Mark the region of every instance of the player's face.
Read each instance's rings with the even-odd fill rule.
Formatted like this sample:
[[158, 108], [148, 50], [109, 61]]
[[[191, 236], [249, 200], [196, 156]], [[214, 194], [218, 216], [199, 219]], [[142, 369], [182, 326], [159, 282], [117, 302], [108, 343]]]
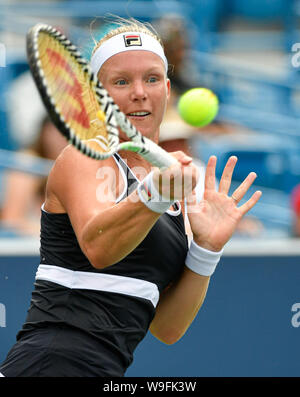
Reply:
[[170, 93], [170, 83], [166, 76], [165, 70], [163, 62], [159, 56], [149, 51], [140, 51], [129, 51], [117, 54], [108, 59], [103, 65], [99, 74], [99, 79], [112, 97], [121, 110], [142, 134], [157, 141], [158, 140], [159, 128], [163, 118]]

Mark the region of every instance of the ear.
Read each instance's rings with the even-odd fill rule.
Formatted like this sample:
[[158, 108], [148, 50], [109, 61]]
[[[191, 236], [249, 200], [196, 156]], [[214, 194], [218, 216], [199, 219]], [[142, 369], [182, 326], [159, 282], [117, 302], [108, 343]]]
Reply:
[[166, 81], [167, 94], [167, 98], [168, 100], [170, 99], [171, 91], [171, 84], [170, 79], [167, 78]]

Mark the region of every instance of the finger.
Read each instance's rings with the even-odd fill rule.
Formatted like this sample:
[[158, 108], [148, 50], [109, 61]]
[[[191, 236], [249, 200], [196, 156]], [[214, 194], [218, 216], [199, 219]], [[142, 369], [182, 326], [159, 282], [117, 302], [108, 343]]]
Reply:
[[251, 172], [239, 186], [233, 193], [232, 196], [233, 200], [237, 203], [242, 199], [256, 178], [257, 176], [255, 172]]
[[190, 165], [183, 167], [182, 179], [182, 183], [184, 190], [184, 196], [186, 196], [190, 194], [192, 190], [196, 187], [199, 177], [199, 171], [197, 167], [193, 164], [190, 164]]
[[192, 163], [193, 159], [191, 157], [187, 156], [184, 157], [184, 158], [180, 160], [182, 165], [185, 166], [190, 165]]
[[178, 161], [183, 165], [187, 165], [191, 163], [193, 159], [182, 151], [176, 151], [178, 152], [173, 152], [171, 153], [177, 160]]
[[208, 161], [205, 174], [205, 190], [214, 190], [215, 188], [215, 173], [216, 163], [217, 159], [216, 156], [211, 156]]
[[232, 177], [235, 166], [237, 162], [237, 157], [235, 156], [231, 156], [228, 160], [223, 171], [219, 185], [219, 192], [227, 195], [229, 191], [231, 184]]
[[262, 195], [262, 192], [260, 191], [256, 191], [250, 198], [249, 200], [239, 207], [239, 209], [242, 213], [242, 215], [244, 215], [250, 210], [251, 210], [258, 201]]

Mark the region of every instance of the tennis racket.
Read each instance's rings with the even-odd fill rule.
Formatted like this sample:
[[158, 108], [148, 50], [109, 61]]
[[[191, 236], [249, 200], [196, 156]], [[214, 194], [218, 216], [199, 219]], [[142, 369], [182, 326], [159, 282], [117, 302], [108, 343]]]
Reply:
[[[78, 50], [66, 36], [51, 26], [44, 24], [37, 24], [30, 29], [27, 35], [27, 53], [30, 69], [44, 104], [53, 122], [61, 133], [65, 136], [70, 143], [85, 155], [98, 160], [104, 160], [120, 150], [129, 150], [139, 154], [152, 164], [162, 169], [166, 168], [178, 161], [152, 141], [141, 134], [120, 110], [91, 69], [88, 62], [83, 58]], [[120, 143], [118, 126], [125, 132], [130, 141]]]

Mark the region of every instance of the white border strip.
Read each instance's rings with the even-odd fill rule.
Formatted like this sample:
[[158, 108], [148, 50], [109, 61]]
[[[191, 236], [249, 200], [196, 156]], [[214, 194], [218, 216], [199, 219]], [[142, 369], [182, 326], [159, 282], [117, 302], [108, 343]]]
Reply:
[[[124, 195], [128, 187], [128, 183], [126, 175], [124, 170], [122, 166], [118, 160], [115, 156], [112, 156], [116, 163], [122, 176], [124, 182], [124, 186], [123, 190], [121, 194], [120, 193], [117, 199], [116, 198], [116, 203], [118, 203]], [[120, 161], [122, 161], [126, 166], [127, 168], [127, 165], [121, 157], [119, 156]]]
[[[223, 256], [300, 256], [300, 238], [263, 238], [259, 239], [246, 237], [248, 238], [234, 238], [225, 245]], [[0, 256], [39, 256], [40, 242], [38, 238], [31, 239], [29, 238], [0, 238]]]
[[39, 255], [40, 243], [40, 238], [12, 237], [10, 238], [0, 238], [0, 256], [34, 256]]
[[244, 238], [239, 238], [233, 239], [224, 247], [224, 251], [223, 256], [300, 256], [300, 238], [269, 238], [252, 239], [248, 237]]
[[51, 265], [39, 265], [36, 275], [36, 280], [43, 280], [53, 282], [71, 289], [84, 289], [119, 293], [150, 300], [155, 308], [159, 299], [159, 291], [157, 285], [153, 283], [144, 280], [128, 277], [100, 273], [75, 271], [60, 267]]

